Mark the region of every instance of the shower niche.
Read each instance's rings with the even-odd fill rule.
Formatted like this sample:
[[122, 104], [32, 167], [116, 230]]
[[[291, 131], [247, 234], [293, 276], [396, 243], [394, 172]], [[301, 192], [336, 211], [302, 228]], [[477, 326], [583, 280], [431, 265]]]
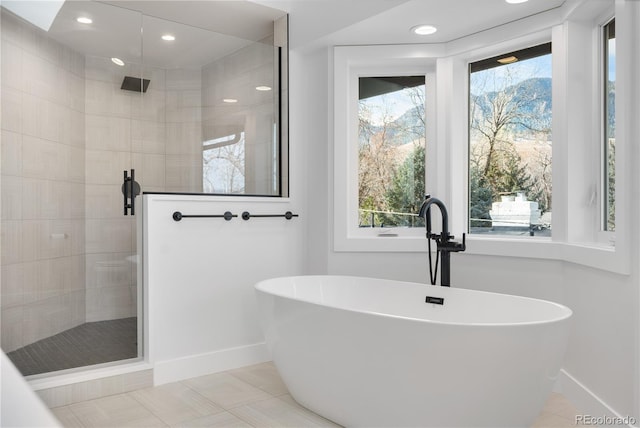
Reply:
[[283, 12], [247, 2], [231, 7], [232, 2], [193, 2], [193, 7], [211, 8], [202, 11], [239, 24], [218, 32], [196, 20], [189, 25], [178, 23], [183, 2], [116, 2], [66, 1], [48, 23], [36, 22], [32, 15], [42, 2], [2, 0], [0, 34], [2, 39], [1, 110], [1, 248], [1, 347], [25, 376], [37, 376], [89, 366], [134, 361], [143, 358], [143, 303], [137, 213], [123, 213], [123, 171], [134, 171], [140, 193], [238, 194], [283, 197], [288, 194], [287, 156], [287, 17]]

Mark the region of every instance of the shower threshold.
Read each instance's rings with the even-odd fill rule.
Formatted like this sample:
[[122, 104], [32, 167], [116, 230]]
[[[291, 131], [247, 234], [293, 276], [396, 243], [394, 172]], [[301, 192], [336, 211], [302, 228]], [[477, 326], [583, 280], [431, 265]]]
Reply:
[[126, 318], [106, 321], [89, 322], [36, 342], [6, 354], [24, 377], [34, 375], [122, 360], [136, 358], [138, 353], [137, 338], [137, 317]]

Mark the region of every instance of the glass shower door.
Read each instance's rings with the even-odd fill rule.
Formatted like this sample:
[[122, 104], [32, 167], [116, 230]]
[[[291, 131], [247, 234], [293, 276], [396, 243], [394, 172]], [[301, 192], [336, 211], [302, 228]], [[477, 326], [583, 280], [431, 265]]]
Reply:
[[1, 284], [1, 347], [25, 376], [141, 357], [140, 293], [137, 281], [136, 230], [135, 217], [123, 215], [122, 171], [132, 169], [132, 147], [140, 130], [135, 121], [142, 108], [141, 92], [120, 89], [125, 76], [140, 77], [142, 68], [141, 45], [141, 13], [95, 2], [66, 2], [50, 24], [33, 21], [33, 11], [41, 7], [41, 2], [4, 0], [2, 4], [2, 44], [1, 185], [2, 203], [0, 280]]

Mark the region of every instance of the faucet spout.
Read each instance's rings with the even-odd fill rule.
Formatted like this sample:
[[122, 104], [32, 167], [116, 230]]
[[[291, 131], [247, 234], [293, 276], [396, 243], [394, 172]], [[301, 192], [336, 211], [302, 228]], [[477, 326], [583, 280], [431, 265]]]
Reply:
[[427, 227], [427, 231], [430, 235], [431, 231], [430, 206], [435, 204], [439, 209], [441, 213], [442, 221], [442, 237], [448, 240], [449, 236], [448, 229], [448, 213], [445, 204], [439, 199], [426, 194], [425, 199], [420, 208], [418, 216], [426, 218]]

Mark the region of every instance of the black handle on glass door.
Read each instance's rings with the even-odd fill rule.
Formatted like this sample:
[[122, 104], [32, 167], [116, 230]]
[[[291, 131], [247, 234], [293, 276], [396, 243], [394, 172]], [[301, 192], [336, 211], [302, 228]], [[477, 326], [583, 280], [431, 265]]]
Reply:
[[123, 194], [124, 200], [124, 216], [128, 215], [130, 209], [130, 215], [135, 215], [135, 198], [140, 192], [140, 185], [135, 180], [135, 170], [131, 168], [130, 173], [130, 177], [126, 169], [124, 172], [124, 181], [121, 189]]

